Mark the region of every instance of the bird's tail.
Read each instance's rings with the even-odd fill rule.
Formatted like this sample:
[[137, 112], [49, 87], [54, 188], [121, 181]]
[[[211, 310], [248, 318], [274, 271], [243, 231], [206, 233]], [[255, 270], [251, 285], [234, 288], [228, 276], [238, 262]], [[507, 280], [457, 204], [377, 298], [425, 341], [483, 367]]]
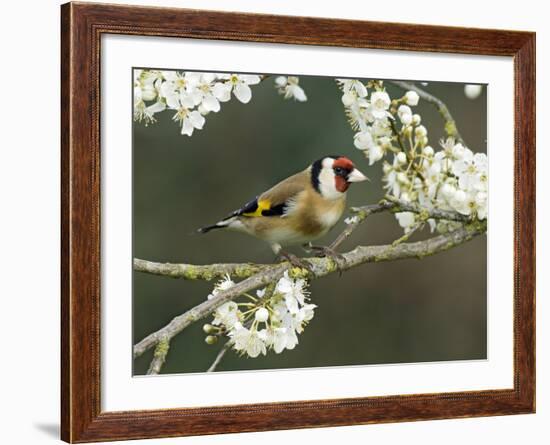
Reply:
[[228, 219], [220, 221], [212, 225], [207, 226], [199, 228], [197, 231], [199, 233], [203, 233], [201, 234], [207, 233], [212, 230], [226, 228], [232, 222], [233, 218], [229, 219]]

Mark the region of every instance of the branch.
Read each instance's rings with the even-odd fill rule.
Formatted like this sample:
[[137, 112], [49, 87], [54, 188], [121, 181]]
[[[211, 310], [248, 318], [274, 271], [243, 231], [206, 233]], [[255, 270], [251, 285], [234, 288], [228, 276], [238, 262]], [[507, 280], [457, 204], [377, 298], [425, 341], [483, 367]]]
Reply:
[[214, 361], [210, 367], [208, 368], [206, 372], [214, 372], [224, 356], [228, 350], [232, 347], [233, 343], [233, 339], [229, 339], [223, 346], [217, 355]]
[[169, 350], [170, 343], [168, 338], [162, 338], [158, 343], [155, 349], [154, 354], [153, 360], [151, 362], [146, 375], [154, 375], [159, 374], [162, 367], [166, 359], [167, 354]]
[[134, 258], [134, 270], [136, 271], [176, 278], [191, 280], [209, 280], [223, 278], [226, 274], [237, 278], [246, 278], [261, 271], [266, 266], [254, 264], [219, 264], [201, 265], [161, 263]]
[[[308, 258], [302, 259], [311, 265], [312, 272], [310, 278], [317, 278], [325, 276], [336, 271], [343, 271], [365, 263], [387, 261], [410, 258], [421, 258], [441, 252], [466, 242], [479, 235], [486, 232], [486, 221], [466, 225], [450, 233], [413, 243], [405, 243], [395, 246], [391, 245], [371, 246], [360, 246], [342, 255], [346, 265], [339, 265], [331, 258]], [[163, 339], [171, 339], [192, 323], [206, 317], [224, 303], [234, 299], [243, 294], [278, 280], [291, 265], [286, 262], [281, 264], [270, 265], [254, 275], [236, 284], [227, 290], [221, 291], [213, 298], [204, 302], [173, 319], [164, 327], [146, 337], [134, 346], [134, 358], [139, 356]]]
[[[223, 263], [204, 265], [161, 263], [134, 258], [134, 270], [141, 272], [157, 275], [188, 280], [204, 280], [209, 281], [222, 278], [229, 275], [235, 278], [247, 278], [265, 270], [270, 265], [266, 264], [238, 263]], [[412, 203], [399, 200], [388, 195], [384, 200], [377, 204], [351, 208], [356, 215], [356, 221], [349, 224], [330, 246], [331, 250], [336, 250], [368, 216], [390, 210], [394, 212], [412, 212], [421, 215], [426, 219], [432, 218], [467, 223], [471, 221], [470, 217], [461, 214], [457, 212], [426, 208]]]
[[393, 84], [404, 90], [408, 91], [410, 90], [414, 91], [424, 100], [435, 105], [445, 122], [445, 126], [444, 126], [447, 136], [455, 138], [458, 142], [464, 143], [464, 141], [458, 130], [456, 123], [445, 103], [440, 99], [434, 96], [412, 83], [403, 81], [387, 81]]

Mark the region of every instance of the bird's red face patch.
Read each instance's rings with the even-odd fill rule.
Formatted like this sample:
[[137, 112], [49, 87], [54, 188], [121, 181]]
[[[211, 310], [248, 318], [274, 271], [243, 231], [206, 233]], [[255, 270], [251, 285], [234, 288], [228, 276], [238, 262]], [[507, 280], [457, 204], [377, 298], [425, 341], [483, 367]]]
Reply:
[[[333, 168], [335, 172], [335, 189], [342, 193], [346, 192], [350, 184], [347, 180], [347, 175], [355, 169], [353, 162], [349, 159], [345, 157], [341, 157], [334, 160], [333, 164]], [[342, 170], [343, 174], [337, 174]]]
[[341, 157], [339, 158], [334, 160], [333, 167], [334, 168], [340, 167], [341, 168], [351, 171], [354, 169], [354, 165], [352, 161], [346, 157]]

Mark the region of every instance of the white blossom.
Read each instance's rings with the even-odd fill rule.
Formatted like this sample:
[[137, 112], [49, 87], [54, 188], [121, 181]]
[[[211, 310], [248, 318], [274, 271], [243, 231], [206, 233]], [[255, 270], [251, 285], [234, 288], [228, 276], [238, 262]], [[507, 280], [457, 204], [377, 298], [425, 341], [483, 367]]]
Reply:
[[376, 145], [370, 129], [368, 130], [362, 131], [355, 134], [354, 139], [354, 143], [355, 147], [361, 150], [368, 150]]
[[190, 136], [193, 134], [194, 129], [202, 129], [205, 123], [205, 119], [198, 110], [194, 110], [192, 111], [188, 108], [184, 106], [181, 106], [174, 115], [173, 118], [174, 121], [180, 122], [181, 126], [181, 134], [184, 134]]
[[373, 165], [376, 162], [383, 158], [384, 154], [384, 151], [381, 145], [374, 145], [373, 147], [368, 150], [369, 166]]
[[305, 288], [306, 282], [302, 279], [293, 279], [289, 278], [288, 271], [285, 271], [284, 275], [277, 284], [275, 291], [284, 295], [286, 306], [290, 313], [297, 313], [299, 309], [299, 306], [304, 304], [306, 295]]
[[276, 353], [281, 353], [284, 349], [293, 350], [298, 343], [298, 339], [295, 330], [289, 328], [283, 327], [273, 328], [270, 339], [270, 344], [273, 348]]
[[415, 214], [411, 212], [400, 212], [395, 214], [400, 226], [405, 229], [405, 233], [408, 233], [411, 229], [412, 227], [415, 223]]
[[299, 78], [294, 76], [278, 76], [275, 80], [275, 85], [279, 93], [283, 95], [286, 100], [292, 98], [300, 102], [304, 102], [307, 101], [307, 97], [303, 89], [299, 85]]
[[208, 295], [208, 299], [211, 299], [215, 297], [220, 291], [224, 291], [229, 289], [236, 284], [232, 281], [230, 276], [229, 275], [225, 275], [225, 277], [217, 283], [216, 284], [212, 293]]
[[256, 75], [231, 74], [229, 75], [221, 75], [219, 79], [225, 80], [225, 83], [221, 84], [221, 87], [218, 87], [218, 92], [224, 99], [228, 97], [232, 91], [236, 98], [241, 102], [245, 104], [251, 100], [252, 94], [250, 87], [250, 85], [255, 85], [261, 82], [260, 76]]
[[342, 101], [345, 106], [349, 107], [356, 103], [358, 99], [365, 98], [368, 93], [367, 87], [359, 80], [353, 79], [336, 79], [341, 86], [343, 92]]
[[[156, 121], [155, 115], [165, 110], [174, 110], [173, 120], [179, 124], [183, 135], [192, 136], [194, 130], [203, 128], [206, 122], [204, 117], [211, 112], [218, 112], [221, 108], [221, 103], [229, 101], [232, 93], [241, 103], [248, 103], [252, 95], [250, 86], [258, 84], [262, 78], [257, 75], [246, 75], [167, 70], [162, 71], [152, 70], [134, 70], [134, 121], [143, 122], [147, 125]], [[290, 93], [294, 93], [297, 100], [304, 98], [293, 83], [289, 88]]]
[[265, 335], [260, 334], [256, 329], [248, 329], [239, 323], [231, 332], [230, 335], [234, 342], [234, 348], [238, 351], [245, 353], [250, 357], [254, 358], [259, 356], [261, 354], [266, 355], [266, 344], [264, 339]]
[[215, 317], [211, 324], [215, 325], [219, 325], [224, 324], [227, 328], [231, 328], [239, 321], [240, 317], [239, 316], [238, 307], [236, 303], [232, 301], [225, 303], [218, 308], [216, 310], [214, 313]]
[[383, 118], [387, 116], [387, 111], [390, 105], [391, 101], [389, 95], [384, 91], [377, 91], [372, 93], [370, 98], [371, 108], [371, 112], [375, 119], [379, 119]]
[[218, 112], [221, 108], [220, 101], [215, 90], [217, 76], [212, 73], [202, 73], [197, 80], [192, 89], [193, 94], [198, 100], [199, 105], [207, 112]]
[[350, 217], [346, 217], [344, 220], [345, 224], [349, 225], [357, 223], [359, 221], [359, 217], [357, 215]]
[[[215, 335], [226, 335], [232, 339], [234, 349], [238, 352], [253, 358], [266, 353], [269, 348], [279, 353], [286, 349], [293, 349], [298, 343], [298, 334], [303, 333], [305, 326], [314, 318], [314, 310], [317, 306], [308, 302], [307, 282], [300, 278], [291, 278], [287, 270], [276, 284], [271, 294], [267, 294], [266, 288], [256, 291], [257, 298], [248, 295], [248, 301], [240, 303], [233, 301], [225, 303], [215, 310], [212, 324], [214, 328], [210, 327], [205, 332], [211, 337]], [[228, 276], [217, 283], [210, 298], [234, 285]]]

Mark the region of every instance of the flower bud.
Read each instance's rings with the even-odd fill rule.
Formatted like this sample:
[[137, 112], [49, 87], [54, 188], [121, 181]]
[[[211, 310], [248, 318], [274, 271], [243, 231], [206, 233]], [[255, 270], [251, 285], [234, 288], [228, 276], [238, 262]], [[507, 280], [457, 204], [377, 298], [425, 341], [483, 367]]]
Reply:
[[407, 114], [411, 114], [412, 116], [412, 111], [410, 107], [406, 105], [400, 105], [397, 111], [398, 116], [400, 117], [403, 115]]
[[409, 106], [405, 105], [400, 105], [397, 111], [397, 113], [403, 125], [407, 126], [408, 124], [409, 126], [412, 121], [412, 111]]
[[419, 138], [423, 138], [427, 135], [427, 131], [425, 127], [422, 125], [421, 125], [415, 128], [415, 137]]
[[261, 322], [265, 322], [267, 321], [269, 317], [269, 313], [267, 309], [263, 307], [260, 307], [255, 313], [255, 317], [256, 321]]
[[407, 159], [406, 154], [402, 151], [398, 153], [396, 157], [398, 162], [398, 163], [402, 164], [406, 163]]
[[400, 116], [400, 119], [403, 125], [406, 126], [410, 125], [413, 121], [412, 115], [410, 114], [404, 114]]
[[405, 95], [405, 102], [406, 104], [411, 106], [415, 106], [418, 104], [419, 100], [419, 96], [416, 92], [412, 91], [408, 91]]
[[205, 342], [210, 345], [211, 345], [215, 344], [218, 340], [218, 337], [216, 336], [210, 335], [205, 338]]
[[203, 332], [207, 334], [210, 334], [214, 332], [216, 328], [213, 325], [209, 324], [204, 324], [203, 327]]
[[416, 126], [418, 126], [421, 122], [421, 116], [418, 114], [414, 114], [412, 117], [412, 123]]
[[481, 95], [483, 87], [482, 85], [478, 85], [468, 84], [464, 86], [464, 92], [467, 98], [472, 100], [475, 99]]
[[430, 146], [425, 146], [422, 151], [425, 156], [430, 157], [434, 155], [434, 149]]

